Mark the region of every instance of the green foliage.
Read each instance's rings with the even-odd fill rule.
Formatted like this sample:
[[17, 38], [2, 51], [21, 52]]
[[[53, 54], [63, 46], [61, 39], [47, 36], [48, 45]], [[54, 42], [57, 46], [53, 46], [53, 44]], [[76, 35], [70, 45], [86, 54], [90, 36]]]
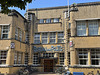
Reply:
[[1, 12], [6, 14], [11, 11], [9, 8], [10, 7], [17, 7], [21, 9], [21, 10], [24, 9], [25, 11], [25, 7], [28, 1], [29, 4], [30, 2], [31, 4], [32, 0], [0, 0], [0, 2]]

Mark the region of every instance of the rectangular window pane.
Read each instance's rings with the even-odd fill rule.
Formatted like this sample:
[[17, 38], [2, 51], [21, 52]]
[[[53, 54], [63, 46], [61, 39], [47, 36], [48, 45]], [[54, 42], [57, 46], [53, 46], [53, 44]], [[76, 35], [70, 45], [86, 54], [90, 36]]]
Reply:
[[44, 23], [44, 21], [45, 20], [41, 19], [40, 18], [39, 23]]
[[40, 33], [36, 33], [34, 37], [34, 43], [36, 44], [40, 44]]
[[55, 43], [56, 41], [56, 34], [57, 33], [53, 32], [51, 33], [50, 34], [50, 43]]
[[62, 32], [58, 32], [58, 43], [64, 43], [64, 33]]
[[82, 65], [87, 65], [88, 63], [88, 51], [84, 49], [80, 49], [78, 53], [80, 54], [78, 54], [79, 56], [79, 64]]
[[48, 38], [48, 34], [46, 33], [42, 33], [42, 42], [43, 44], [47, 44]]
[[89, 29], [89, 35], [98, 35], [98, 21], [88, 21]]
[[59, 18], [54, 18], [53, 22], [59, 22]]
[[36, 52], [33, 56], [33, 64], [35, 65], [39, 64], [38, 58], [38, 54]]
[[1, 36], [2, 39], [7, 39], [8, 38], [9, 30], [9, 26], [2, 26], [2, 30], [1, 34], [2, 38]]
[[16, 28], [15, 31], [15, 39], [18, 40], [18, 28]]
[[77, 36], [86, 36], [86, 22], [84, 21], [80, 21], [82, 22], [77, 22]]
[[46, 19], [46, 23], [51, 23], [51, 19]]
[[59, 63], [60, 61], [60, 65], [64, 65], [64, 53], [60, 53], [59, 56], [59, 61], [60, 59]]

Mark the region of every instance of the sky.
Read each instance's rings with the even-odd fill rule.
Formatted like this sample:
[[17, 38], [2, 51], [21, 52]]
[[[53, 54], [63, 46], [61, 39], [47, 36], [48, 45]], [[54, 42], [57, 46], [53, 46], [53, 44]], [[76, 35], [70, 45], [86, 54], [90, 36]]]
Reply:
[[[41, 8], [52, 7], [63, 6], [67, 6], [67, 0], [33, 0], [32, 3], [28, 4], [28, 9], [37, 8]], [[100, 0], [69, 0], [69, 3], [70, 5], [74, 3], [81, 3], [92, 2], [96, 2], [100, 1]], [[15, 9], [24, 16], [24, 15], [26, 11], [26, 10], [21, 10], [18, 8], [12, 8], [10, 9]], [[26, 8], [27, 9], [27, 5]]]

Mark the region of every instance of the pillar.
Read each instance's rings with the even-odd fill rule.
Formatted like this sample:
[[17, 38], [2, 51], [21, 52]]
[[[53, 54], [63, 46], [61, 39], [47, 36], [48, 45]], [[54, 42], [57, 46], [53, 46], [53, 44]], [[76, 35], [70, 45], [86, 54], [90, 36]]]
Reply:
[[48, 31], [48, 43], [50, 43], [50, 33]]
[[91, 65], [91, 50], [88, 50], [88, 65]]
[[58, 43], [58, 32], [56, 32], [56, 43]]
[[25, 64], [25, 53], [23, 51], [22, 58], [22, 64]]

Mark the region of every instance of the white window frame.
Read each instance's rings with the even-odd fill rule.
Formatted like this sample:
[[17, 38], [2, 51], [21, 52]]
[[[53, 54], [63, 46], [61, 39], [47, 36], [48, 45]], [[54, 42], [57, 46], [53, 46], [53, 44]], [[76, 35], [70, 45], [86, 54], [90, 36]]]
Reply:
[[[80, 49], [79, 51], [78, 49], [79, 61], [79, 65], [88, 65], [88, 51], [84, 49]], [[87, 64], [81, 64], [80, 60], [85, 60], [86, 62], [85, 63]], [[81, 57], [81, 58], [80, 59], [80, 57]], [[86, 57], [87, 57], [87, 58], [86, 59]]]
[[35, 33], [34, 40], [34, 44], [40, 44], [40, 33]]
[[43, 57], [54, 57], [54, 53], [43, 53]]
[[[88, 30], [89, 28], [89, 33], [90, 37], [92, 35], [98, 35], [98, 28], [99, 28], [98, 21], [96, 20], [92, 20], [94, 21], [88, 21], [88, 26], [89, 24], [88, 28], [89, 26]], [[95, 33], [96, 31], [97, 33]]]
[[[6, 65], [7, 53], [7, 51], [3, 51], [4, 50], [0, 51], [0, 61], [1, 61], [0, 65]], [[5, 61], [5, 64], [2, 64], [2, 61]], [[6, 54], [4, 53], [6, 52]], [[2, 52], [3, 52], [3, 53], [2, 54]]]
[[15, 31], [15, 39], [18, 40], [18, 28], [16, 26]]
[[77, 36], [86, 36], [86, 21], [79, 21], [75, 24], [77, 24]]
[[[42, 43], [45, 44], [49, 43], [48, 42], [48, 33], [42, 33], [42, 39]], [[47, 41], [45, 42], [43, 42], [43, 41]]]
[[22, 40], [22, 30], [20, 30], [19, 39], [21, 42]]
[[59, 53], [59, 63], [60, 65], [64, 65], [64, 53]]
[[[1, 39], [8, 39], [9, 33], [9, 27], [11, 26], [8, 25], [2, 25], [2, 27], [1, 31], [2, 29], [1, 34]], [[4, 35], [7, 35], [7, 38], [3, 38]], [[4, 29], [5, 26], [7, 26], [8, 29]], [[6, 32], [3, 31], [8, 31]]]
[[38, 57], [38, 53], [34, 53], [33, 58], [33, 65], [38, 65], [39, 64]]
[[[50, 35], [50, 43], [56, 43], [56, 32], [51, 32]], [[54, 42], [52, 42], [53, 39]]]
[[58, 43], [64, 43], [64, 32], [58, 32]]

